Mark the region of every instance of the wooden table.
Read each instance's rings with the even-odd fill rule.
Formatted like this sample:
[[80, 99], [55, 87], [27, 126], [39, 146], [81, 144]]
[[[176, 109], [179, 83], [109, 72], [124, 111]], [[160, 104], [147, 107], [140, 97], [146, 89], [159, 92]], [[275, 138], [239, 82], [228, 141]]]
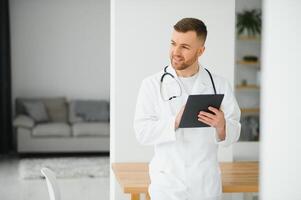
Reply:
[[[220, 163], [222, 174], [222, 188], [224, 193], [241, 193], [258, 192], [258, 162], [223, 162]], [[131, 195], [132, 200], [140, 200], [140, 194], [146, 194], [146, 198], [149, 199], [148, 191], [148, 187], [150, 183], [150, 180], [148, 172], [148, 163], [113, 163], [112, 168], [118, 181], [122, 188], [123, 192]]]

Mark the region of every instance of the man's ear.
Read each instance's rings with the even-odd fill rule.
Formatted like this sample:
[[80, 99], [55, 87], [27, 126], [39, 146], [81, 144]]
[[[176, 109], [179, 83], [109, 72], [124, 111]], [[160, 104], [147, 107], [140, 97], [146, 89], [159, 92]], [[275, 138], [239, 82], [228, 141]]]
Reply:
[[200, 56], [204, 53], [205, 49], [205, 46], [201, 46], [203, 47], [200, 47], [198, 52], [198, 56]]

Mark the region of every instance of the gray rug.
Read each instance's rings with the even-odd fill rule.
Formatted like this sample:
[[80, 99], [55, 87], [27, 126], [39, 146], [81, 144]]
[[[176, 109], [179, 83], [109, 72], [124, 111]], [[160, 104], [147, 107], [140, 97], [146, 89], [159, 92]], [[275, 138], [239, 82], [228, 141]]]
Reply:
[[104, 177], [109, 177], [109, 157], [60, 157], [58, 158], [25, 158], [20, 160], [19, 165], [19, 170], [20, 178], [25, 179], [39, 179], [43, 178], [43, 177], [40, 171], [42, 167], [47, 167], [53, 170], [56, 174], [56, 178], [79, 178], [84, 177], [89, 178]]

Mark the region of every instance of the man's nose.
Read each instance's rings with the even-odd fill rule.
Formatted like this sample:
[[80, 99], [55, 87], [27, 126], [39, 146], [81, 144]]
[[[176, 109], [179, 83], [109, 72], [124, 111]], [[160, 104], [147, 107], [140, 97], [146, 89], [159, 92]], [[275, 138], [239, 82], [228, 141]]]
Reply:
[[181, 55], [181, 52], [179, 47], [174, 47], [173, 51], [173, 55], [177, 56]]

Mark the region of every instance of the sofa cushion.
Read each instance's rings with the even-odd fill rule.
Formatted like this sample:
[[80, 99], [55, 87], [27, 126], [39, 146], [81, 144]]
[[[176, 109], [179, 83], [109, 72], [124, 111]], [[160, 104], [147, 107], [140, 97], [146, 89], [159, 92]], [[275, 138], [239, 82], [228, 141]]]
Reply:
[[75, 136], [108, 136], [109, 134], [109, 123], [107, 122], [87, 122], [85, 123], [77, 123], [72, 125], [72, 134]]
[[14, 119], [13, 124], [16, 127], [32, 128], [34, 127], [34, 120], [30, 117], [26, 115], [20, 115], [18, 116]]
[[68, 113], [67, 110], [67, 103], [66, 98], [62, 97], [60, 98], [47, 98], [43, 99], [43, 103], [44, 102], [48, 112], [49, 118], [50, 116], [51, 121], [56, 122], [67, 122]]
[[76, 107], [76, 114], [84, 118], [85, 121], [103, 121], [107, 122], [109, 119], [109, 107], [108, 102], [99, 100], [100, 101], [94, 100], [81, 100], [77, 102]]
[[46, 108], [50, 121], [55, 122], [67, 122], [68, 112], [67, 103], [66, 98], [62, 97], [53, 97], [49, 98], [17, 98], [16, 101], [16, 115], [25, 114], [26, 114], [25, 105], [24, 107], [24, 102], [31, 102], [42, 101], [44, 104]]
[[44, 124], [39, 124], [35, 126], [32, 132], [32, 135], [35, 136], [61, 136], [63, 137], [72, 135], [71, 134], [71, 130], [70, 126], [66, 123], [42, 123]]
[[49, 121], [48, 115], [44, 104], [42, 101], [26, 101], [25, 100], [24, 105], [26, 112], [36, 123], [45, 122]]
[[68, 119], [71, 124], [75, 123], [82, 122], [84, 121], [83, 117], [82, 117], [78, 115], [77, 115], [76, 111], [75, 107], [76, 109], [76, 102], [77, 101], [73, 100], [69, 102], [69, 110], [68, 108], [69, 115]]

